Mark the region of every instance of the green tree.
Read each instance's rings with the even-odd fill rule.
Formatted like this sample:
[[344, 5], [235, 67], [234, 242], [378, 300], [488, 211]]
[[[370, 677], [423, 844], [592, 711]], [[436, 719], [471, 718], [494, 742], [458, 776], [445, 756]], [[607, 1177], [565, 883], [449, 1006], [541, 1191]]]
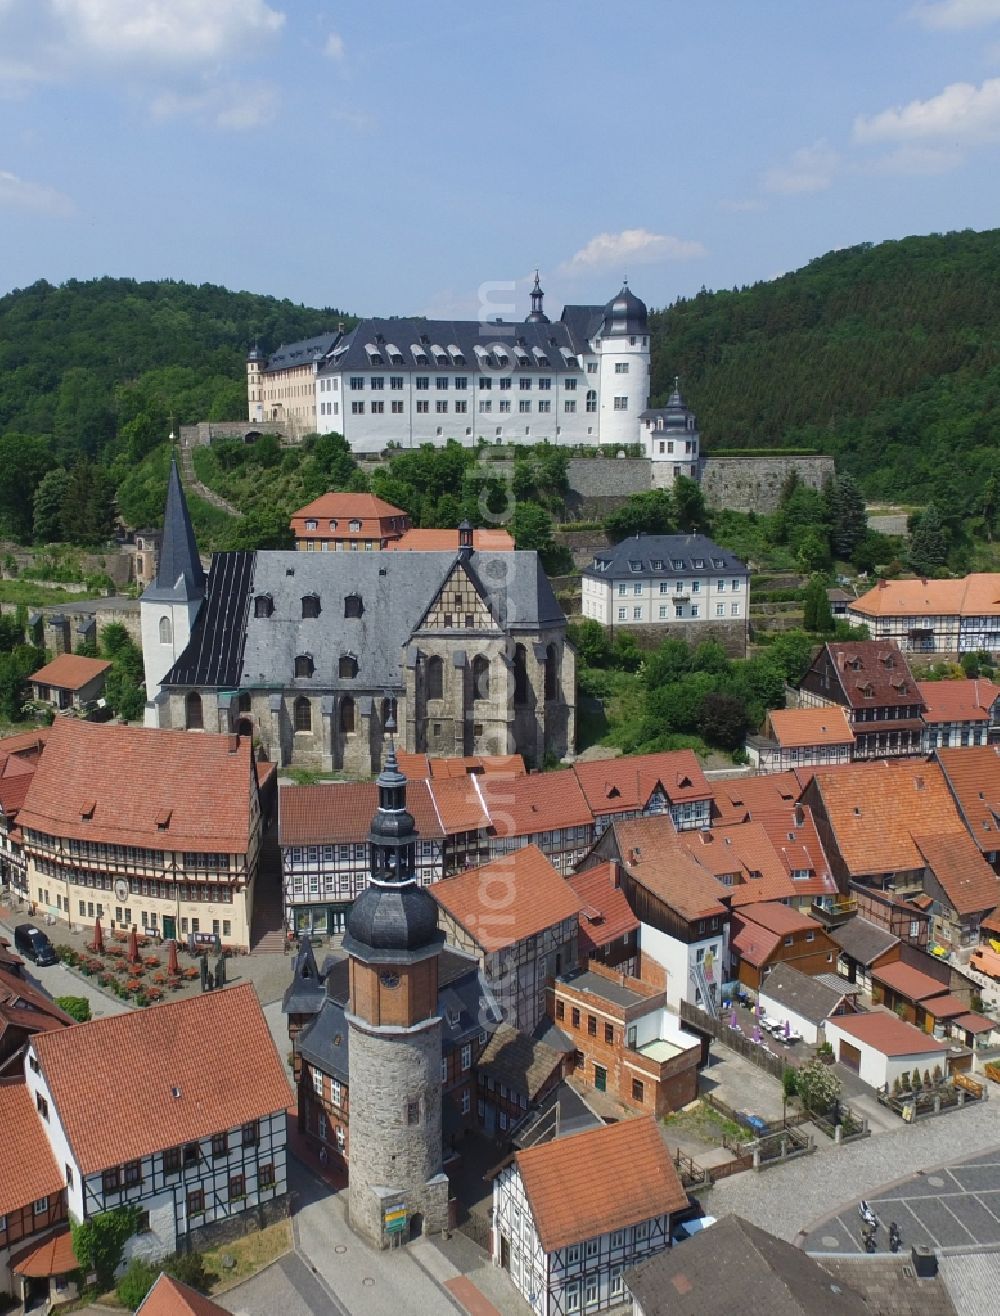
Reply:
[[655, 489], [630, 496], [626, 502], [607, 517], [604, 522], [605, 531], [615, 543], [636, 535], [649, 534], [660, 535], [674, 533], [676, 526], [673, 500], [668, 490]]
[[51, 543], [63, 540], [63, 505], [72, 484], [72, 477], [63, 467], [57, 467], [47, 472], [35, 489], [33, 503], [33, 535], [36, 543]]
[[834, 554], [841, 559], [849, 560], [858, 544], [865, 536], [867, 529], [867, 517], [864, 497], [854, 479], [847, 473], [838, 476], [833, 483], [830, 498], [831, 542]]
[[15, 616], [4, 614], [0, 616], [0, 653], [9, 653], [18, 646], [24, 644], [24, 624]]
[[786, 681], [796, 685], [809, 667], [815, 646], [814, 640], [802, 629], [777, 633], [767, 648], [767, 654], [781, 669]]
[[85, 997], [75, 996], [61, 996], [54, 999], [57, 1006], [78, 1023], [87, 1022], [91, 1019], [91, 1010], [89, 1001]]
[[143, 714], [145, 705], [144, 670], [141, 650], [134, 642], [124, 626], [118, 623], [109, 624], [101, 633], [99, 642], [102, 655], [113, 663], [105, 682], [105, 699], [112, 711], [126, 722], [137, 721]]
[[820, 572], [829, 567], [831, 559], [828, 540], [819, 530], [809, 529], [799, 536], [796, 547], [796, 561], [800, 570], [807, 573]]
[[748, 729], [747, 709], [742, 699], [735, 695], [719, 691], [711, 691], [702, 700], [698, 730], [708, 744], [727, 750], [735, 750], [742, 745]]
[[34, 492], [44, 475], [54, 463], [48, 440], [8, 431], [0, 436], [0, 532], [23, 543], [30, 540], [32, 532]]
[[567, 550], [555, 542], [553, 535], [553, 525], [549, 513], [539, 505], [528, 501], [519, 501], [508, 526], [518, 550], [527, 549], [537, 551], [545, 570], [550, 574], [558, 574], [567, 569], [572, 562]]
[[45, 663], [44, 651], [29, 645], [22, 644], [5, 653], [0, 653], [0, 721], [17, 722], [23, 717], [25, 704], [29, 696], [28, 677]]
[[940, 512], [934, 503], [930, 503], [918, 518], [912, 532], [908, 555], [910, 566], [914, 571], [923, 576], [931, 576], [943, 566], [947, 559], [949, 547], [949, 535]]
[[827, 634], [833, 632], [833, 618], [825, 581], [819, 576], [814, 576], [809, 582], [804, 592], [804, 603], [803, 624], [806, 631], [815, 634]]
[[82, 459], [73, 469], [62, 500], [60, 517], [64, 536], [70, 543], [96, 545], [108, 539], [113, 532], [116, 509], [114, 480], [107, 469]]
[[83, 1221], [71, 1220], [73, 1250], [83, 1273], [96, 1272], [98, 1286], [101, 1292], [107, 1292], [114, 1284], [114, 1274], [122, 1259], [126, 1242], [135, 1232], [139, 1215], [139, 1207], [128, 1205], [94, 1215]]
[[809, 1111], [823, 1116], [840, 1097], [841, 1087], [840, 1080], [831, 1068], [814, 1059], [799, 1067], [797, 1074], [797, 1090], [804, 1107]]
[[567, 633], [571, 643], [574, 645], [583, 664], [588, 667], [601, 668], [609, 665], [612, 658], [612, 645], [605, 628], [598, 622], [590, 617], [577, 623], [570, 623]]
[[115, 1291], [120, 1302], [130, 1312], [136, 1312], [145, 1299], [160, 1273], [159, 1267], [154, 1266], [137, 1256], [131, 1260], [126, 1270], [117, 1283]]
[[291, 529], [289, 512], [279, 506], [273, 506], [268, 508], [260, 508], [232, 521], [225, 536], [226, 547], [230, 550], [254, 551], [264, 549], [294, 549], [294, 534]]
[[696, 481], [683, 476], [678, 476], [674, 483], [672, 494], [674, 514], [678, 530], [683, 533], [708, 533], [710, 529], [710, 519], [701, 487]]

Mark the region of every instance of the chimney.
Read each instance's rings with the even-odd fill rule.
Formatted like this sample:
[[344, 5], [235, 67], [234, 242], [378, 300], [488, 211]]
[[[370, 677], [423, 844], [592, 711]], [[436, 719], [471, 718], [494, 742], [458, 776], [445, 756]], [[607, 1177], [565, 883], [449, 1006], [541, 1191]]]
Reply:
[[468, 558], [471, 554], [473, 550], [474, 534], [472, 526], [467, 520], [463, 520], [458, 527], [459, 549], [460, 556], [464, 559]]
[[612, 860], [611, 863], [612, 872], [611, 873], [613, 889], [620, 889], [621, 883], [621, 871], [619, 862], [616, 860]]

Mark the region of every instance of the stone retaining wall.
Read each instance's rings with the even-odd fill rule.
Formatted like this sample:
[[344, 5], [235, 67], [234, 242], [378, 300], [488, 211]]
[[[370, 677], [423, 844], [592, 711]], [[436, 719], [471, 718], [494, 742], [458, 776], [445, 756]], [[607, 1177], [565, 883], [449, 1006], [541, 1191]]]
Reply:
[[765, 458], [714, 458], [709, 455], [701, 461], [701, 484], [708, 507], [743, 512], [771, 513], [777, 509], [782, 487], [794, 471], [802, 484], [813, 489], [821, 489], [825, 481], [835, 476], [835, 460], [829, 456], [806, 457], [784, 457], [777, 455]]

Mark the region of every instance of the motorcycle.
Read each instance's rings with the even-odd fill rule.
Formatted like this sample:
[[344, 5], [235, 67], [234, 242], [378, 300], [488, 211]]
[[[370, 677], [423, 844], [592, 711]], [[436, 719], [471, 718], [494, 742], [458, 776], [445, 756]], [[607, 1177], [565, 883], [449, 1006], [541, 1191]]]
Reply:
[[902, 1244], [901, 1232], [897, 1223], [894, 1221], [890, 1223], [889, 1232], [889, 1242], [890, 1250], [894, 1253], [898, 1253]]
[[861, 1199], [858, 1208], [859, 1215], [864, 1224], [872, 1231], [877, 1231], [880, 1225], [879, 1219], [866, 1199]]

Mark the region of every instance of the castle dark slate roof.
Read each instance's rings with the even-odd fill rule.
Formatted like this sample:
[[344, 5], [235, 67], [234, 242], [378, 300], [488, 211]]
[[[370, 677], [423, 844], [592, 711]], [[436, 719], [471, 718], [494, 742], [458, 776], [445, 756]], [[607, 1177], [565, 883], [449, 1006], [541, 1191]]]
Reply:
[[[579, 353], [589, 351], [586, 339], [578, 339], [565, 322], [495, 322], [374, 318], [361, 321], [352, 331], [331, 345], [320, 366], [319, 374], [352, 370], [390, 369], [403, 372], [446, 370], [485, 371], [551, 370], [580, 372]], [[268, 368], [276, 368], [276, 357], [272, 357]]]
[[703, 535], [641, 535], [626, 539], [611, 548], [599, 550], [592, 564], [584, 568], [583, 574], [595, 579], [618, 580], [643, 577], [674, 578], [680, 576], [747, 575], [747, 566], [731, 552]]
[[618, 295], [607, 304], [604, 311], [604, 320], [601, 330], [602, 336], [624, 336], [648, 334], [647, 306], [632, 293], [626, 281]]
[[297, 368], [324, 359], [341, 336], [340, 330], [335, 330], [307, 339], [279, 346], [268, 358], [264, 367], [265, 372]]
[[[206, 597], [189, 645], [162, 682], [163, 686], [293, 689], [305, 691], [369, 692], [401, 687], [404, 650], [459, 559], [450, 552], [402, 553], [379, 551], [353, 554], [309, 555], [291, 551], [215, 554]], [[473, 552], [464, 565], [499, 626], [511, 631], [534, 632], [549, 625], [562, 626], [565, 618], [535, 552]], [[307, 595], [319, 598], [319, 616], [303, 618], [303, 600]], [[339, 676], [341, 657], [355, 657], [358, 667], [355, 677]], [[297, 656], [312, 658], [312, 676], [294, 677]], [[344, 616], [348, 596], [361, 598], [361, 616]], [[264, 600], [257, 616], [256, 598]]]
[[173, 460], [169, 475], [164, 524], [156, 579], [145, 591], [144, 598], [153, 601], [185, 601], [200, 598], [204, 592], [205, 579], [176, 464]]

